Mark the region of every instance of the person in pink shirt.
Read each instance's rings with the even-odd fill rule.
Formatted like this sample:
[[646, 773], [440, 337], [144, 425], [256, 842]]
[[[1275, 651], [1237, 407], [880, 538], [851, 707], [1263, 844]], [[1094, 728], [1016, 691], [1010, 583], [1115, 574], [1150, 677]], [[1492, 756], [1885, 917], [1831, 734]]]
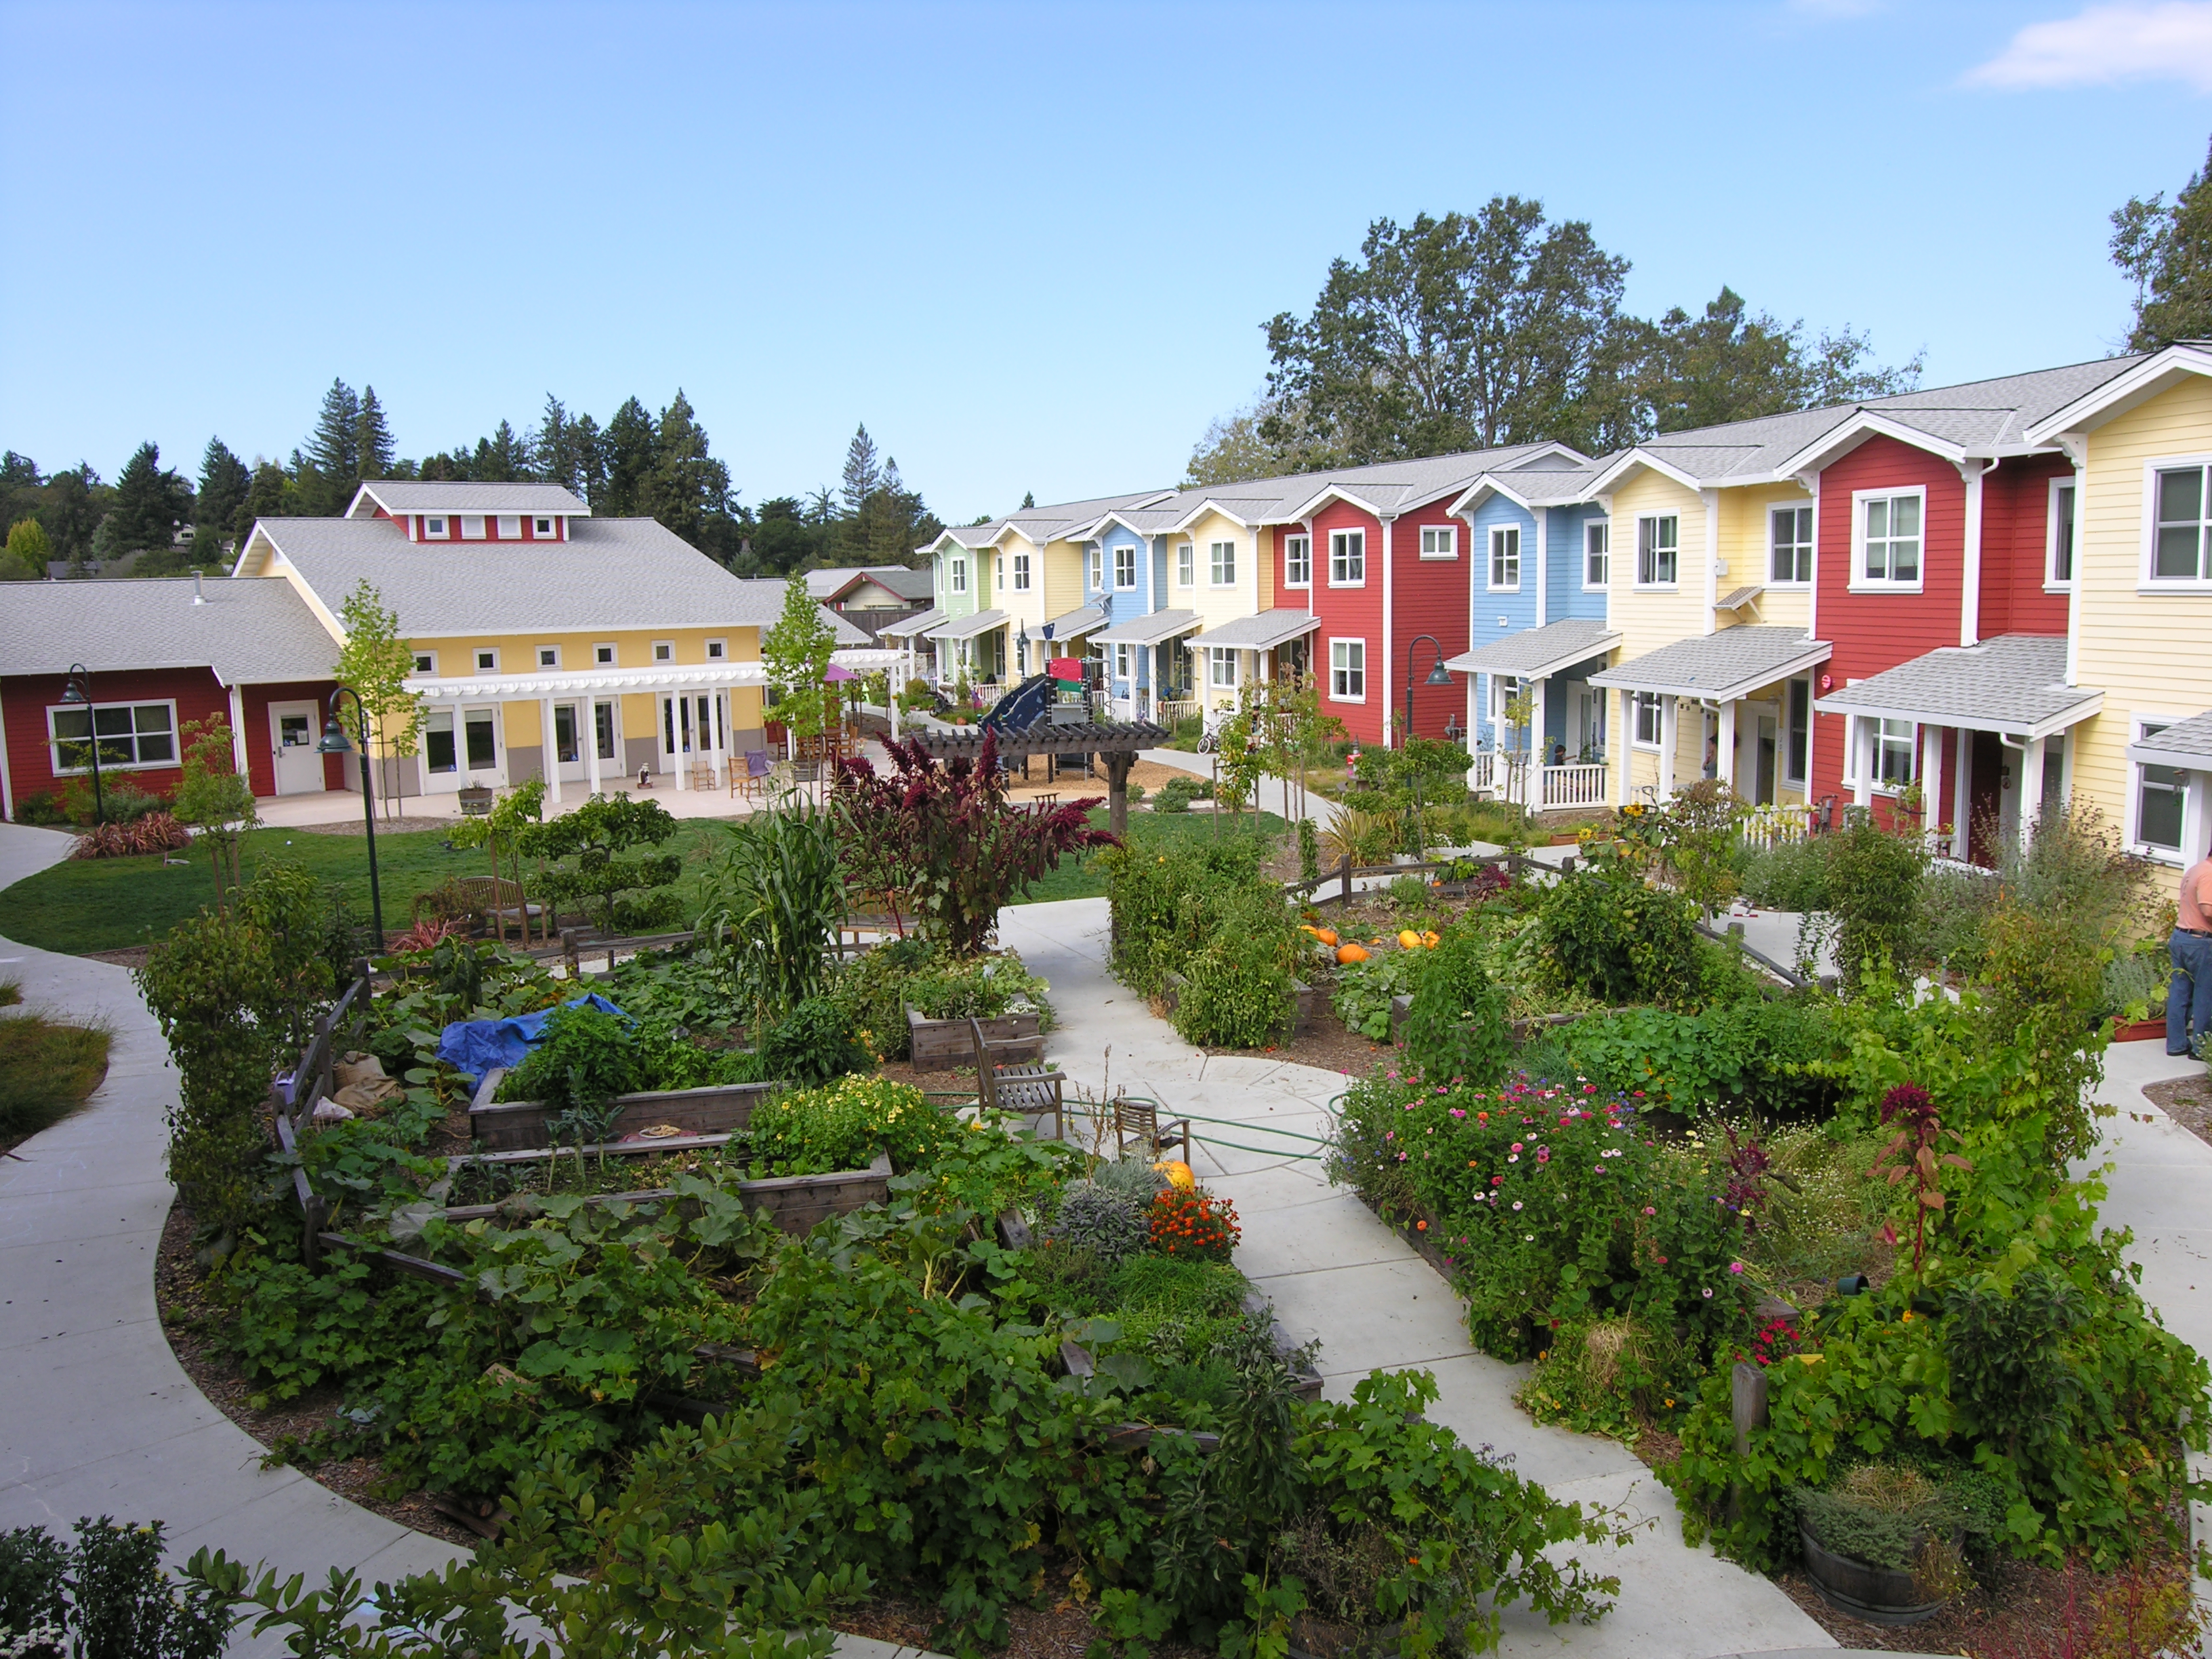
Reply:
[[2166, 1008], [2166, 1052], [2176, 1056], [2197, 1054], [2197, 1044], [2212, 1036], [2212, 854], [2185, 872], [2178, 893], [2176, 925], [2168, 945], [2172, 969]]

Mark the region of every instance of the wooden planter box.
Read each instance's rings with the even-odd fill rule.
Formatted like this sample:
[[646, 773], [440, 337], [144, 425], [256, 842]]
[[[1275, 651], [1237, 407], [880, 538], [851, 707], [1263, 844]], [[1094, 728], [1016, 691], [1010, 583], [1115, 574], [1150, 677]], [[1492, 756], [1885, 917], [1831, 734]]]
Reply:
[[[892, 1170], [887, 1156], [881, 1154], [865, 1170], [747, 1181], [737, 1185], [741, 1199], [750, 1207], [769, 1213], [782, 1231], [802, 1235], [825, 1218], [886, 1201]], [[721, 1146], [732, 1137], [725, 1133], [582, 1147], [583, 1158], [638, 1157]], [[654, 1188], [592, 1195], [585, 1200], [591, 1205], [664, 1201], [677, 1197], [673, 1188]], [[521, 1152], [452, 1159], [449, 1166], [456, 1172], [471, 1164], [538, 1162], [549, 1155], [542, 1152]], [[497, 1205], [451, 1206], [445, 1212], [447, 1218], [457, 1222], [488, 1218], [497, 1212]], [[565, 1149], [561, 1157], [575, 1155]]]
[[[975, 1064], [973, 1037], [967, 1018], [929, 1019], [909, 1007], [905, 1010], [909, 1036], [911, 1062], [915, 1071], [944, 1071]], [[986, 1041], [994, 1044], [1013, 1043], [1022, 1046], [1006, 1055], [1006, 1060], [1042, 1061], [1044, 1054], [1040, 1016], [1036, 1011], [1006, 1015], [981, 1021]]]
[[[710, 1085], [680, 1091], [638, 1092], [617, 1097], [620, 1109], [608, 1132], [616, 1139], [663, 1122], [684, 1130], [687, 1137], [721, 1134], [745, 1128], [757, 1103], [776, 1085], [765, 1083]], [[469, 1113], [472, 1139], [486, 1152], [543, 1149], [550, 1145], [546, 1109], [541, 1102], [472, 1103]]]

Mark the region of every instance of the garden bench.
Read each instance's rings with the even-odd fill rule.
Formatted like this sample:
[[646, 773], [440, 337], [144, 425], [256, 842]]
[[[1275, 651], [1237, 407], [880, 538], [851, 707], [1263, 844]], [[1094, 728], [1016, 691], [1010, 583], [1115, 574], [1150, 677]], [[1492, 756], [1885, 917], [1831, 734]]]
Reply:
[[1160, 1123], [1158, 1103], [1148, 1100], [1117, 1097], [1114, 1103], [1117, 1156], [1125, 1156], [1132, 1139], [1154, 1160], [1160, 1158], [1170, 1146], [1181, 1146], [1182, 1163], [1189, 1164], [1192, 1128], [1188, 1119]]
[[979, 1104], [987, 1112], [997, 1108], [1030, 1118], [1051, 1115], [1054, 1139], [1063, 1139], [1062, 1074], [1039, 1063], [1000, 1064], [999, 1057], [1018, 1048], [1027, 1050], [1035, 1040], [994, 1043], [986, 1037], [981, 1021], [970, 1016], [969, 1022], [975, 1054]]

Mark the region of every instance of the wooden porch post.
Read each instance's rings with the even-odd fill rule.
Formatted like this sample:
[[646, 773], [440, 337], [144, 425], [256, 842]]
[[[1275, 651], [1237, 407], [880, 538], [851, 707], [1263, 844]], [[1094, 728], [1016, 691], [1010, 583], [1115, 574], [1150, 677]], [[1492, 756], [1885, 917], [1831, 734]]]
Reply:
[[1103, 757], [1106, 763], [1109, 785], [1109, 829], [1116, 836], [1126, 836], [1127, 827], [1127, 779], [1137, 756], [1132, 751], [1109, 752]]

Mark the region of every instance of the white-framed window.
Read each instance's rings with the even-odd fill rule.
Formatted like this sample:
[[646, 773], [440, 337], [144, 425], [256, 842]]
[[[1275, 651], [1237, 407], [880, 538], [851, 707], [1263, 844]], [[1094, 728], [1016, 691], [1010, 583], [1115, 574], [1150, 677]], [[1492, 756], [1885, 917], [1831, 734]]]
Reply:
[[1358, 586], [1364, 584], [1364, 530], [1331, 532], [1329, 585], [1333, 586]]
[[[1330, 640], [1330, 694], [1332, 702], [1364, 702], [1364, 640]], [[1362, 536], [1361, 532], [1336, 533]]]
[[2151, 584], [2212, 582], [2212, 482], [2206, 462], [2191, 459], [2181, 464], [2155, 464], [2151, 470], [2149, 508], [2151, 519], [2146, 576]]
[[1115, 585], [1117, 590], [1132, 590], [1137, 586], [1138, 550], [1134, 544], [1118, 544], [1115, 549]]
[[497, 647], [476, 647], [473, 652], [474, 670], [477, 672], [497, 672], [499, 668], [499, 653]]
[[1604, 589], [1609, 583], [1609, 520], [1590, 520], [1583, 526], [1583, 586], [1586, 591]]
[[674, 649], [672, 641], [653, 641], [651, 646], [653, 661], [656, 664], [669, 664], [674, 661]]
[[462, 514], [459, 519], [461, 538], [466, 540], [484, 539], [486, 533], [486, 520], [483, 514]]
[[1311, 539], [1310, 535], [1301, 534], [1286, 537], [1285, 540], [1285, 586], [1293, 587], [1310, 587], [1311, 584]]
[[555, 518], [550, 516], [537, 516], [533, 518], [532, 532], [533, 539], [557, 539], [558, 532]]
[[1925, 501], [1924, 488], [1895, 491], [1862, 491], [1854, 493], [1854, 530], [1855, 535], [1854, 586], [1878, 589], [1918, 591], [1922, 584]]
[[1100, 545], [1094, 543], [1087, 546], [1087, 586], [1093, 591], [1102, 590], [1103, 584], [1103, 551]]
[[1488, 677], [1491, 693], [1489, 711], [1492, 720], [1502, 726], [1508, 718], [1508, 706], [1522, 693], [1523, 683], [1520, 677], [1496, 674]]
[[1117, 643], [1114, 646], [1113, 660], [1113, 677], [1119, 681], [1128, 681], [1133, 678], [1133, 647], [1127, 644]]
[[1521, 577], [1521, 531], [1518, 526], [1494, 526], [1489, 532], [1490, 563], [1489, 586], [1492, 591], [1519, 591]]
[[1457, 557], [1456, 526], [1424, 526], [1420, 527], [1419, 557], [1423, 559], [1453, 559]]
[[1801, 585], [1811, 582], [1814, 538], [1814, 507], [1808, 504], [1778, 506], [1770, 509], [1770, 582], [1778, 585]]
[[1911, 782], [1917, 772], [1918, 729], [1912, 720], [1853, 716], [1844, 782], [1855, 785], [1860, 782], [1863, 760], [1870, 759], [1872, 766], [1871, 787], [1885, 793], [1896, 793]]
[[50, 706], [46, 711], [55, 775], [89, 774], [95, 736], [101, 770], [175, 766], [178, 763], [176, 707], [173, 699], [155, 702]]
[[705, 641], [705, 654], [708, 661], [719, 661], [726, 660], [726, 639], [715, 638]]
[[453, 711], [449, 708], [433, 708], [425, 711], [422, 734], [423, 755], [427, 770], [434, 775], [453, 775], [458, 771], [458, 757], [455, 739]]
[[1233, 689], [1237, 684], [1237, 650], [1234, 647], [1208, 647], [1208, 684], [1216, 688]]
[[595, 666], [617, 666], [617, 647], [614, 642], [597, 642], [592, 648]]
[[1638, 747], [1656, 750], [1662, 746], [1665, 729], [1662, 701], [1660, 694], [1639, 691], [1633, 694], [1633, 743]]
[[957, 594], [964, 594], [968, 590], [968, 567], [965, 556], [955, 556], [949, 560], [949, 592]]
[[426, 539], [449, 539], [449, 521], [446, 516], [432, 514], [425, 516], [423, 535]]
[[1237, 580], [1237, 543], [1233, 540], [1212, 541], [1209, 545], [1209, 580], [1211, 586], [1220, 587], [1234, 586]]
[[413, 672], [418, 676], [435, 678], [437, 672], [437, 653], [434, 651], [417, 651], [413, 653]]
[[[2187, 862], [2183, 846], [2189, 774], [2178, 769], [2140, 763], [2134, 765], [2135, 781], [2133, 811], [2135, 845], [2153, 855]], [[2148, 739], [2165, 729], [2171, 722], [2161, 720], [2138, 720], [2136, 723], [2136, 740]]]
[[496, 537], [501, 539], [520, 539], [521, 536], [521, 520], [519, 514], [501, 514], [496, 516]]
[[1789, 681], [1787, 695], [1786, 732], [1784, 760], [1784, 781], [1803, 786], [1808, 778], [1813, 711], [1813, 687], [1811, 680], [1802, 678]]
[[1176, 549], [1176, 580], [1178, 586], [1189, 587], [1195, 586], [1195, 554], [1194, 544], [1186, 542], [1178, 544]]
[[1638, 520], [1638, 554], [1637, 584], [1640, 586], [1673, 586], [1679, 580], [1679, 516], [1672, 514], [1644, 516]]
[[1029, 552], [1018, 550], [1012, 556], [1012, 590], [1019, 592], [1030, 591], [1031, 578], [1031, 556]]
[[536, 665], [541, 670], [552, 670], [560, 668], [562, 665], [561, 647], [557, 644], [542, 644], [535, 647]]
[[2063, 475], [2051, 480], [2046, 516], [2046, 548], [2045, 590], [2064, 592], [2072, 588], [2076, 544], [2076, 478], [2071, 475]]
[[994, 570], [994, 580], [999, 591], [1005, 592], [1006, 584], [1006, 556], [1002, 551], [996, 555]]

